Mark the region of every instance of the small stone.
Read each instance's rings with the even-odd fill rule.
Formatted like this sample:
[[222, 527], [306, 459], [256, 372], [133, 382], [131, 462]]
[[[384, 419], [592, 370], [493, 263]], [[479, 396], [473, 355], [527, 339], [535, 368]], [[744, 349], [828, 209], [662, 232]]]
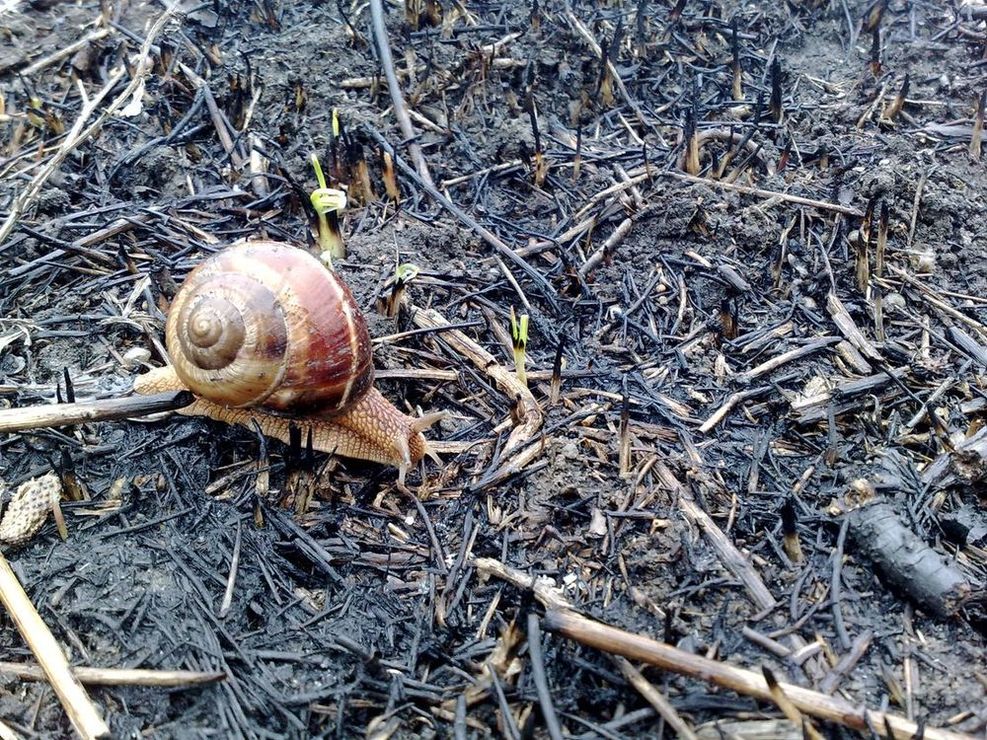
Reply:
[[884, 308], [889, 313], [896, 313], [904, 311], [906, 307], [906, 300], [902, 294], [897, 292], [892, 292], [884, 297]]
[[142, 347], [132, 347], [123, 354], [122, 358], [124, 362], [124, 367], [128, 369], [139, 367], [147, 363], [150, 359], [151, 355], [150, 351]]

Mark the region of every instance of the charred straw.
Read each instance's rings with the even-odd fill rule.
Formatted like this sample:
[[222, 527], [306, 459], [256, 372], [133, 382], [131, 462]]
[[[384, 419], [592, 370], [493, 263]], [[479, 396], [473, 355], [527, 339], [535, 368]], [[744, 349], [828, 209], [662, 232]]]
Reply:
[[430, 25], [434, 27], [441, 25], [443, 18], [443, 8], [441, 3], [436, 0], [426, 0], [425, 5], [426, 17]]
[[880, 26], [884, 13], [888, 6], [888, 0], [875, 0], [868, 8], [865, 12], [862, 24], [862, 30], [865, 32], [872, 32]]
[[732, 91], [733, 99], [738, 101], [743, 100], [742, 70], [740, 56], [740, 51], [738, 31], [738, 22], [735, 16], [731, 22], [732, 73]]
[[413, 30], [417, 31], [420, 26], [420, 17], [423, 11], [423, 0], [408, 0], [405, 4], [405, 19], [408, 26]]
[[559, 400], [561, 392], [561, 379], [562, 361], [564, 349], [564, 339], [560, 339], [554, 356], [552, 373], [550, 385], [550, 402], [553, 406], [557, 404]]
[[582, 126], [581, 123], [577, 125], [576, 138], [576, 148], [573, 160], [573, 166], [572, 177], [574, 183], [579, 179], [581, 169], [582, 149]]
[[636, 9], [635, 22], [635, 44], [643, 55], [644, 49], [647, 37], [647, 17], [648, 19], [647, 4], [648, 0], [638, 0]]
[[738, 328], [738, 304], [736, 296], [731, 295], [722, 299], [720, 306], [720, 316], [722, 337], [728, 341], [736, 339], [739, 333]]
[[782, 93], [782, 79], [781, 64], [779, 59], [776, 56], [772, 61], [770, 69], [771, 94], [769, 108], [770, 112], [776, 123], [781, 123], [783, 116]]
[[875, 271], [876, 277], [881, 278], [884, 273], [885, 257], [889, 225], [889, 207], [886, 202], [882, 202], [877, 232], [877, 242], [875, 256]]
[[790, 159], [793, 142], [791, 136], [786, 136], [785, 145], [777, 163], [776, 172], [780, 173], [784, 171], [788, 164]]
[[525, 107], [528, 113], [534, 142], [534, 185], [539, 188], [543, 185], [548, 169], [548, 163], [543, 151], [533, 92], [533, 75], [529, 74], [525, 103]]
[[903, 80], [900, 90], [885, 112], [884, 116], [885, 120], [894, 121], [902, 110], [910, 87], [910, 78], [908, 73], [906, 73]]
[[513, 352], [516, 372], [518, 379], [523, 385], [527, 386], [526, 365], [526, 350], [528, 339], [529, 314], [522, 314], [518, 318], [512, 305], [510, 313], [510, 321]]
[[619, 474], [622, 478], [629, 473], [631, 465], [631, 445], [629, 429], [629, 409], [630, 407], [629, 396], [627, 389], [627, 379], [625, 374], [623, 381], [623, 386], [619, 433]]
[[[889, 219], [889, 205], [882, 201], [877, 233], [875, 255], [875, 276], [879, 279], [883, 277], [884, 271]], [[886, 339], [883, 310], [883, 295], [881, 287], [878, 283], [874, 283], [871, 288], [874, 311], [875, 335], [879, 341], [884, 342]]]
[[382, 176], [387, 194], [396, 208], [400, 207], [400, 190], [398, 184], [393, 158], [389, 151], [381, 147], [380, 149], [382, 164]]
[[122, 243], [118, 245], [117, 254], [117, 258], [120, 265], [131, 275], [137, 275], [139, 271], [135, 262], [127, 250], [125, 245]]
[[689, 175], [697, 176], [700, 170], [699, 147], [698, 140], [696, 99], [698, 95], [694, 88], [694, 95], [692, 103], [687, 110], [686, 117], [684, 135], [686, 149], [685, 164], [685, 170]]
[[686, 4], [686, 0], [678, 0], [668, 16], [668, 22], [670, 25], [678, 22], [681, 18]]
[[293, 100], [294, 110], [299, 113], [303, 112], [307, 106], [307, 93], [301, 80], [295, 80], [293, 86]]
[[605, 45], [602, 48], [599, 73], [597, 82], [593, 97], [597, 100], [601, 101], [603, 105], [608, 106], [613, 104], [612, 83], [609, 73], [609, 47]]
[[872, 75], [876, 78], [880, 76], [882, 71], [881, 58], [881, 34], [880, 27], [876, 26], [872, 31], [872, 40], [870, 52], [870, 60], [869, 64]]
[[60, 451], [60, 457], [59, 464], [54, 466], [58, 473], [62, 484], [63, 492], [63, 498], [70, 501], [80, 501], [89, 499], [89, 494], [84, 484], [78, 477], [76, 473], [75, 464], [71, 456], [63, 447]]
[[74, 385], [68, 368], [63, 366], [63, 375], [66, 399], [68, 403], [75, 403], [75, 398]]
[[346, 181], [342, 159], [340, 154], [342, 133], [343, 128], [338, 114], [338, 110], [334, 108], [332, 112], [330, 131], [329, 158], [330, 165], [328, 182], [331, 186], [335, 187], [338, 183]]
[[789, 558], [794, 563], [799, 563], [803, 561], [803, 555], [797, 530], [797, 512], [794, 498], [790, 496], [785, 501], [781, 509], [782, 528], [783, 542], [785, 551]]
[[877, 197], [873, 195], [868, 204], [864, 219], [866, 227], [862, 226], [859, 238], [857, 242], [857, 255], [856, 268], [857, 286], [861, 293], [866, 293], [870, 278], [870, 254], [876, 250], [876, 240], [877, 232], [874, 221], [874, 215]]
[[979, 97], [969, 148], [971, 158], [975, 161], [979, 161], [981, 157], [981, 143], [985, 112], [985, 106], [987, 106], [987, 89]]
[[860, 232], [863, 240], [865, 241], [869, 240], [874, 221], [874, 216], [877, 200], [877, 195], [872, 195], [868, 201], [861, 224]]
[[357, 186], [356, 191], [361, 194], [361, 202], [365, 204], [370, 203], [377, 200], [377, 195], [373, 187], [370, 175], [369, 166], [367, 162], [365, 148], [363, 144], [354, 141], [352, 145], [354, 154], [350, 161], [355, 161], [355, 166], [354, 179]]

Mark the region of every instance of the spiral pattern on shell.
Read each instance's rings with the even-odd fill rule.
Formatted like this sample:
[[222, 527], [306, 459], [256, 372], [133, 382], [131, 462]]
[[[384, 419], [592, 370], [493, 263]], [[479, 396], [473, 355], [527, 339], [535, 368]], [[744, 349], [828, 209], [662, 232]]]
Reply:
[[374, 377], [370, 339], [366, 324], [347, 285], [315, 257], [300, 249], [274, 241], [241, 242], [208, 258], [192, 271], [177, 294], [169, 312], [166, 329], [167, 348], [178, 376], [197, 395], [224, 406], [262, 406], [276, 411], [337, 413], [369, 391]]

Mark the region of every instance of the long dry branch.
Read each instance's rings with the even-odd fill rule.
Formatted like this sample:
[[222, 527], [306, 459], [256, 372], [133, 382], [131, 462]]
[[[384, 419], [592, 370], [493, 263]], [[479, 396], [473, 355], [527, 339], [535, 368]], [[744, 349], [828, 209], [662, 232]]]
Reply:
[[772, 609], [778, 604], [770, 590], [752, 564], [698, 504], [689, 489], [678, 480], [664, 463], [658, 462], [654, 469], [661, 484], [675, 493], [678, 506], [689, 521], [700, 529], [726, 569], [743, 583], [752, 602], [762, 610]]
[[[776, 701], [762, 673], [742, 668], [687, 652], [645, 636], [628, 632], [566, 610], [550, 609], [541, 623], [545, 628], [587, 646], [677, 673], [701, 679], [718, 686], [767, 702]], [[919, 724], [901, 716], [855, 705], [837, 696], [831, 696], [789, 683], [778, 683], [784, 696], [801, 712], [863, 732], [899, 740], [923, 736], [927, 740], [973, 740], [973, 736]]]
[[[531, 591], [548, 611], [541, 624], [547, 629], [587, 646], [707, 682], [772, 704], [775, 699], [762, 673], [703, 657], [642, 635], [633, 633], [577, 614], [562, 592], [547, 578], [531, 576], [492, 558], [475, 558], [471, 563], [481, 575], [497, 577], [523, 589]], [[778, 683], [785, 697], [803, 713], [858, 730], [897, 740], [921, 736], [929, 740], [974, 740], [972, 736], [916, 723], [900, 715], [868, 709], [842, 699], [788, 683]]]

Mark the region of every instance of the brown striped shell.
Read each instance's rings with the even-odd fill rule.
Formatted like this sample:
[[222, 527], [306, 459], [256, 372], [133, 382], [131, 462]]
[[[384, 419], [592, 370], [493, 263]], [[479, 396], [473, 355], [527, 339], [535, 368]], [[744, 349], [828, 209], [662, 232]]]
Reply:
[[366, 394], [373, 382], [374, 374], [370, 339], [366, 324], [348, 287], [316, 257], [293, 246], [269, 240], [238, 243], [206, 259], [191, 272], [171, 304], [166, 327], [167, 348], [177, 375], [195, 394], [221, 405], [234, 407], [261, 406], [277, 411], [338, 413]]

